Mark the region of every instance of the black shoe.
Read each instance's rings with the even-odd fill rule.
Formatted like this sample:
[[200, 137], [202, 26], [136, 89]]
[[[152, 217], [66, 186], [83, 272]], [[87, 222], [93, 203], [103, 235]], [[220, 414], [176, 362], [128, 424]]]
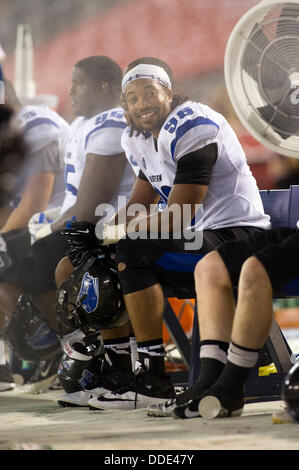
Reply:
[[216, 384], [207, 391], [196, 398], [191, 399], [186, 403], [173, 409], [173, 416], [177, 418], [185, 419], [199, 417], [206, 419], [211, 419], [219, 417], [228, 417], [239, 416], [242, 414], [244, 403], [243, 395], [236, 395], [234, 396], [229, 392], [220, 384]]
[[175, 397], [167, 400], [167, 401], [150, 405], [147, 409], [148, 416], [163, 417], [173, 417], [173, 410], [177, 407], [182, 405], [186, 403], [190, 400], [199, 396], [206, 391], [206, 387], [201, 384], [193, 384], [190, 388], [179, 394]]
[[[94, 384], [92, 388], [65, 394], [60, 397], [57, 402], [60, 407], [86, 407], [91, 397], [91, 395], [100, 396], [111, 391], [115, 391], [127, 386], [133, 382], [133, 372], [129, 372], [123, 368], [121, 366], [118, 355], [113, 350], [109, 350], [105, 353], [99, 372], [98, 381]], [[129, 357], [129, 363], [131, 367], [131, 358]]]
[[33, 374], [25, 383], [22, 388], [23, 392], [36, 394], [45, 392], [49, 389], [56, 379], [58, 370], [62, 355], [62, 353], [60, 353], [49, 359], [48, 360], [40, 361], [35, 370]]
[[90, 408], [104, 410], [108, 409], [129, 410], [144, 408], [153, 403], [158, 403], [165, 399], [173, 398], [176, 396], [174, 387], [168, 376], [160, 377], [153, 374], [151, 370], [146, 369], [142, 364], [138, 362], [133, 381], [127, 386], [120, 389], [116, 392], [107, 393], [101, 396], [92, 396], [88, 403]]
[[9, 360], [11, 371], [13, 378], [14, 382], [19, 386], [24, 385], [28, 381], [35, 371], [39, 363], [40, 362], [26, 361], [21, 359], [17, 357], [13, 351], [11, 350]]
[[5, 364], [1, 364], [0, 367], [0, 392], [3, 391], [7, 391], [12, 390], [14, 389], [16, 385], [13, 379], [9, 364], [7, 363]]

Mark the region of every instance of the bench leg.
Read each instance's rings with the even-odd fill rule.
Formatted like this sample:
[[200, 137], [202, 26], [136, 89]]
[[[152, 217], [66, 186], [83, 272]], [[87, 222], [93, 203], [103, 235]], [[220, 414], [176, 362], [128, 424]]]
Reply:
[[188, 371], [177, 372], [173, 372], [169, 374], [172, 378], [174, 385], [181, 386], [188, 386], [190, 364], [191, 360], [191, 346], [189, 340], [176, 315], [172, 309], [168, 301], [165, 301], [164, 316], [163, 321], [172, 339], [178, 350], [183, 361], [187, 367]]
[[276, 367], [278, 372], [287, 373], [292, 366], [291, 357], [292, 352], [288, 344], [283, 335], [279, 326], [274, 318], [272, 324], [266, 344], [270, 354]]

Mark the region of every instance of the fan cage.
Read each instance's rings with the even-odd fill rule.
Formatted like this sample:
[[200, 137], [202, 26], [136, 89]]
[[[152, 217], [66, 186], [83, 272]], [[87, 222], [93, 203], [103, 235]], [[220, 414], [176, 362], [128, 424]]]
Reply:
[[299, 158], [299, 1], [286, 2], [278, 1], [262, 2], [247, 12], [239, 21], [232, 32], [227, 45], [225, 55], [225, 77], [228, 93], [234, 108], [240, 120], [250, 133], [263, 144], [274, 151], [289, 156]]

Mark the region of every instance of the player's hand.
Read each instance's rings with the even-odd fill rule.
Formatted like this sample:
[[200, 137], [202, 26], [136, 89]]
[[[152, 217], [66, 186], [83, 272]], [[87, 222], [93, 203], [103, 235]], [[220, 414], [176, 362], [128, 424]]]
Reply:
[[61, 206], [57, 208], [53, 208], [43, 212], [34, 214], [29, 221], [28, 225], [28, 229], [31, 235], [31, 245], [38, 239], [51, 233], [51, 228], [45, 229], [53, 220], [59, 216], [61, 210]]
[[80, 248], [81, 247], [86, 247], [92, 249], [99, 245], [99, 241], [96, 237], [95, 232], [95, 225], [88, 222], [82, 221], [70, 221], [66, 223], [66, 227], [61, 230], [62, 235], [66, 238], [68, 244], [71, 246]]
[[126, 228], [125, 224], [114, 225], [104, 224], [99, 221], [96, 225], [95, 232], [97, 238], [99, 242], [102, 246], [106, 246], [115, 244], [122, 238], [126, 236]]
[[65, 237], [69, 248], [66, 254], [70, 259], [74, 267], [78, 267], [83, 263], [92, 255], [94, 251], [100, 250], [100, 244], [98, 240], [95, 235], [95, 225], [88, 222], [82, 221], [72, 221], [68, 222], [65, 228], [61, 230], [61, 234]]

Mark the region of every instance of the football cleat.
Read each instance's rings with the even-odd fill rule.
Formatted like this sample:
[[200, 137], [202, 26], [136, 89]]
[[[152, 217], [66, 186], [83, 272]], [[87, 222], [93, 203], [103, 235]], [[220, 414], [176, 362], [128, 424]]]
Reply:
[[8, 363], [4, 364], [0, 364], [0, 391], [7, 391], [12, 390], [14, 389], [16, 385], [13, 379], [13, 377]]
[[109, 391], [110, 390], [108, 390], [101, 387], [90, 390], [83, 390], [67, 394], [61, 395], [57, 401], [57, 404], [62, 407], [87, 407], [92, 393], [95, 393], [99, 395], [110, 392]]
[[119, 362], [117, 355], [113, 350], [107, 350], [103, 359], [97, 382], [94, 386], [88, 389], [87, 387], [83, 390], [79, 390], [74, 392], [65, 394], [60, 397], [57, 402], [59, 406], [64, 407], [87, 407], [91, 396], [101, 396], [114, 390], [117, 390], [121, 387], [125, 386], [132, 381], [133, 374], [126, 371], [121, 368], [115, 363]]
[[107, 410], [115, 409], [120, 410], [131, 410], [145, 408], [153, 404], [157, 404], [161, 402], [161, 399], [169, 399], [175, 397], [175, 390], [170, 380], [167, 376], [163, 377], [157, 377], [149, 370], [145, 368], [142, 364], [137, 361], [137, 366], [131, 383], [115, 392], [108, 393], [101, 396], [93, 395], [92, 396], [88, 403], [90, 409]]
[[233, 396], [224, 389], [221, 384], [217, 384], [209, 389], [209, 390], [196, 398], [190, 400], [186, 403], [175, 408], [174, 407], [173, 413], [174, 417], [182, 419], [201, 417], [205, 419], [211, 419], [225, 417], [241, 416], [243, 410], [244, 404], [243, 396]]
[[178, 406], [182, 405], [186, 403], [190, 400], [199, 396], [207, 390], [202, 384], [198, 383], [193, 385], [188, 389], [179, 394], [174, 398], [172, 398], [164, 402], [152, 405], [148, 407], [147, 412], [148, 416], [163, 417], [173, 417], [173, 410]]
[[36, 394], [47, 392], [55, 380], [57, 376], [58, 369], [61, 358], [61, 354], [57, 354], [52, 358], [44, 361], [40, 361], [35, 371], [28, 381], [20, 388], [20, 392]]
[[147, 414], [148, 416], [161, 417], [173, 417], [172, 413], [174, 409], [174, 408], [178, 406], [177, 403], [176, 398], [171, 398], [163, 402], [162, 402], [155, 404], [151, 404], [151, 405], [147, 407]]

